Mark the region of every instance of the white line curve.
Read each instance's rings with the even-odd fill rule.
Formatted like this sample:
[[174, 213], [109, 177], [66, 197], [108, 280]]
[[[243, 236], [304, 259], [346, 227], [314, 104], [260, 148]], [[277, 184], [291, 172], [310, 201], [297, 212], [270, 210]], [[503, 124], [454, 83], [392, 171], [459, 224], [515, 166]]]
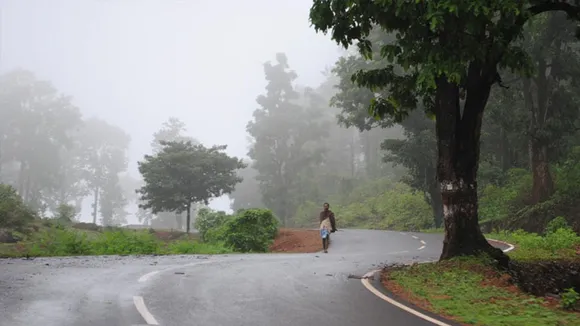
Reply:
[[159, 325], [157, 321], [151, 313], [150, 313], [145, 304], [143, 297], [139, 296], [134, 296], [133, 299], [134, 304], [137, 310], [148, 325]]
[[147, 281], [152, 277], [160, 272], [159, 270], [155, 270], [157, 271], [153, 271], [141, 276], [138, 280], [139, 283], [142, 283]]

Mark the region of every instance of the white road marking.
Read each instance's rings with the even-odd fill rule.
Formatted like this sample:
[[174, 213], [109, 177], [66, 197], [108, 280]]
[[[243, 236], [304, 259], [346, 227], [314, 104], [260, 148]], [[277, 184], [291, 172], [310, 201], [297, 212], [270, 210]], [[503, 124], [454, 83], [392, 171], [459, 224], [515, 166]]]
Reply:
[[424, 245], [426, 245], [426, 242], [422, 240], [419, 241]]
[[425, 248], [425, 245], [422, 246], [417, 249], [417, 250], [421, 250]]
[[401, 235], [406, 235], [406, 233], [404, 232], [400, 232]]
[[[452, 326], [428, 316], [405, 305], [385, 295], [378, 290], [372, 286], [367, 278], [363, 278], [361, 281], [364, 287], [377, 296], [387, 302], [409, 313], [425, 320], [439, 326]], [[365, 274], [365, 276], [369, 274], [373, 274], [379, 271], [377, 270]]]
[[506, 253], [515, 249], [515, 246], [511, 244], [506, 242], [493, 239], [488, 239], [486, 240], [491, 241], [503, 244], [509, 247], [505, 249], [504, 248], [503, 252]]
[[159, 325], [157, 321], [153, 316], [148, 310], [144, 302], [144, 301], [143, 297], [139, 296], [134, 296], [133, 298], [134, 304], [137, 310], [143, 318], [148, 325]]
[[415, 239], [418, 239], [418, 237], [413, 235], [411, 236]]
[[[372, 277], [376, 273], [382, 270], [375, 270], [365, 274], [361, 280], [361, 282], [366, 289], [380, 298], [389, 303], [409, 313], [425, 320], [439, 326], [451, 326], [451, 325], [435, 319], [424, 314], [403, 304], [399, 302], [394, 299], [390, 298], [382, 293], [373, 286], [371, 284], [368, 279]], [[498, 242], [508, 246], [508, 248], [504, 249], [503, 252], [508, 252], [514, 249], [516, 247], [509, 243], [492, 239], [487, 240]], [[435, 263], [435, 259], [430, 261], [426, 261], [418, 262], [418, 264]], [[419, 250], [423, 249], [426, 246], [422, 246]], [[423, 243], [425, 241], [420, 241]]]
[[155, 271], [153, 271], [142, 276], [138, 279], [138, 282], [142, 283], [148, 281], [149, 279], [150, 278], [159, 273], [159, 270]]

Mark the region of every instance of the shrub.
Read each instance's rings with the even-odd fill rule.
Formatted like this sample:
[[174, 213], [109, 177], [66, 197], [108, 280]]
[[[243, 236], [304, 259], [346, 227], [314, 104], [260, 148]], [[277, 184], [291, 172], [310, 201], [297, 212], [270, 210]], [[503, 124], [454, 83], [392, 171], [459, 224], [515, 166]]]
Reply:
[[73, 231], [61, 228], [54, 227], [40, 233], [29, 251], [29, 255], [34, 256], [55, 256], [78, 255], [86, 255], [91, 254], [92, 250], [91, 245], [87, 238], [86, 234]]
[[118, 255], [141, 254], [154, 254], [158, 252], [160, 245], [160, 241], [152, 234], [146, 231], [128, 230], [116, 230], [114, 231], [105, 231], [96, 238], [92, 243], [93, 254], [100, 255]]
[[27, 206], [25, 204], [20, 196], [12, 186], [3, 184], [0, 184], [0, 228], [22, 228], [35, 218], [35, 213]]
[[54, 218], [60, 221], [67, 222], [71, 222], [75, 220], [76, 213], [76, 209], [74, 206], [66, 204], [60, 204], [57, 208], [56, 214], [55, 214]]
[[571, 229], [567, 222], [565, 218], [561, 216], [558, 216], [550, 221], [547, 225], [545, 231], [546, 234], [549, 234], [555, 232], [560, 229]]
[[222, 211], [214, 211], [207, 208], [202, 208], [199, 212], [195, 222], [194, 227], [198, 230], [200, 237], [203, 241], [208, 241], [206, 234], [209, 230], [218, 228], [223, 225], [224, 225], [227, 220], [231, 219], [231, 216]]
[[241, 212], [233, 218], [227, 221], [224, 226], [223, 233], [225, 245], [236, 251], [245, 252], [266, 252], [276, 236], [278, 229], [278, 221], [269, 209], [248, 209]]
[[432, 209], [425, 201], [422, 193], [413, 190], [407, 185], [402, 183], [398, 183], [391, 186], [391, 189], [368, 197], [363, 201], [345, 206], [340, 206], [335, 209], [338, 227], [360, 227], [384, 229], [399, 230], [418, 230], [432, 227], [434, 222]]

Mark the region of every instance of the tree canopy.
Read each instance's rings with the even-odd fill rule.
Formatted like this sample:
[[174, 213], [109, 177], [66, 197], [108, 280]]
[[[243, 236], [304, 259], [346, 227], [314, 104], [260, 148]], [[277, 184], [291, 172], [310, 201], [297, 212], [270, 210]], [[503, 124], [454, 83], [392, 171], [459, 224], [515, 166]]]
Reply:
[[[502, 68], [529, 75], [532, 69], [530, 55], [515, 41], [521, 37], [524, 25], [534, 16], [549, 11], [565, 11], [571, 18], [578, 19], [578, 2], [532, 1], [508, 1], [482, 2], [445, 0], [420, 2], [315, 0], [310, 13], [311, 21], [316, 29], [324, 32], [331, 31], [334, 40], [345, 47], [357, 42], [359, 53], [366, 59], [376, 62], [376, 66], [355, 72], [351, 78], [359, 85], [368, 88], [374, 93], [368, 111], [377, 118], [390, 117], [400, 122], [421, 103], [425, 111], [435, 116], [438, 153], [437, 175], [442, 195], [446, 234], [441, 259], [485, 251], [505, 263], [508, 258], [488, 243], [479, 229], [477, 203], [477, 174], [479, 162], [481, 129], [483, 113], [489, 98], [492, 85], [503, 83], [499, 73]], [[391, 37], [382, 37], [385, 33]]]
[[144, 160], [138, 163], [145, 184], [138, 191], [142, 202], [141, 207], [145, 209], [151, 209], [153, 213], [167, 211], [179, 213], [187, 212], [187, 231], [189, 233], [192, 203], [202, 202], [207, 205], [210, 199], [231, 193], [236, 185], [241, 181], [237, 174], [237, 170], [245, 167], [244, 163], [238, 158], [229, 156], [223, 152], [227, 147], [224, 145], [207, 148], [202, 145], [195, 145], [190, 141], [160, 141], [162, 148], [157, 154], [145, 156]]

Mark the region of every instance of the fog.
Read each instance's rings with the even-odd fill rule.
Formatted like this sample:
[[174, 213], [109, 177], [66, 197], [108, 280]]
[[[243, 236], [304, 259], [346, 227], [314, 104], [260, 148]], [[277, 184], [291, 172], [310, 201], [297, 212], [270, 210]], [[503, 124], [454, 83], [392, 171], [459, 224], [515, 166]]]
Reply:
[[[0, 72], [4, 73], [19, 68], [33, 72], [38, 79], [50, 81], [61, 92], [69, 96], [85, 117], [98, 117], [124, 129], [131, 137], [129, 153], [129, 175], [139, 179], [136, 162], [149, 152], [153, 133], [172, 115], [187, 123], [188, 135], [207, 145], [228, 144], [227, 154], [245, 158], [248, 150], [246, 125], [256, 107], [255, 97], [264, 91], [263, 63], [273, 59], [276, 52], [285, 52], [293, 69], [298, 73], [297, 84], [317, 86], [324, 80], [323, 70], [334, 63], [340, 54], [338, 47], [324, 35], [315, 33], [308, 23], [309, 0], [284, 1], [278, 0], [231, 1], [123, 0], [108, 1], [86, 0], [0, 0], [1, 19]], [[227, 196], [211, 201], [211, 208], [230, 210]], [[90, 201], [83, 205], [82, 221], [90, 221]], [[131, 215], [127, 223], [138, 223]]]

